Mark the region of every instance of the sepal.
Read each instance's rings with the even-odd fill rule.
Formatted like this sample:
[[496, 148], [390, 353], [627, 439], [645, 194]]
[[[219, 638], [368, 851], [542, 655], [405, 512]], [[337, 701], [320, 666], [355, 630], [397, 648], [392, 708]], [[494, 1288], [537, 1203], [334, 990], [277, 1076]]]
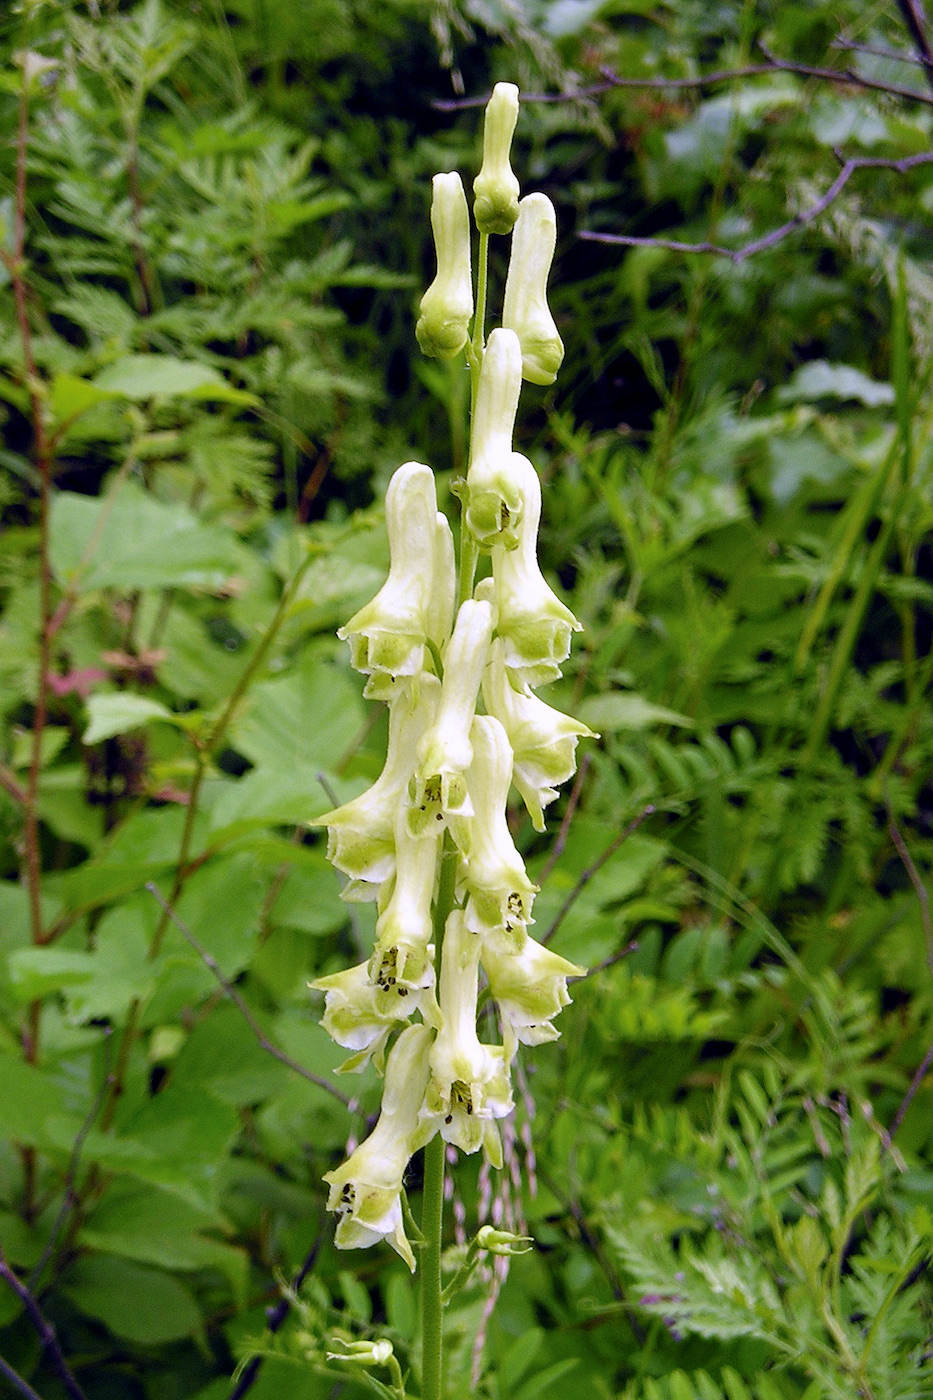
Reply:
[[522, 352], [518, 338], [513, 331], [499, 328], [491, 331], [480, 372], [472, 430], [472, 454], [467, 478], [466, 523], [476, 542], [487, 549], [498, 543], [510, 549], [517, 545], [522, 505], [520, 477], [513, 461], [512, 440], [522, 378]]
[[505, 234], [510, 233], [518, 217], [519, 182], [511, 170], [509, 159], [511, 143], [519, 111], [519, 93], [516, 85], [508, 83], [496, 83], [485, 111], [482, 168], [474, 181], [474, 218], [479, 232]]
[[431, 220], [434, 236], [437, 264], [436, 277], [422, 298], [416, 332], [418, 342], [425, 355], [450, 360], [465, 347], [473, 310], [469, 215], [461, 179], [458, 173], [434, 175]]
[[466, 852], [466, 887], [469, 895], [465, 912], [466, 925], [473, 933], [486, 935], [498, 930], [518, 947], [523, 943], [537, 888], [527, 876], [523, 862], [509, 831], [506, 815], [506, 804], [512, 777], [512, 751], [502, 724], [493, 716], [476, 716], [472, 726], [473, 761], [467, 777], [474, 812], [469, 846]]
[[550, 1022], [571, 999], [567, 991], [567, 978], [585, 976], [585, 971], [528, 936], [519, 951], [510, 951], [494, 940], [484, 940], [481, 955], [482, 965], [489, 979], [490, 991], [498, 1006], [507, 1051], [514, 1053], [515, 1042], [533, 1045], [558, 1038], [559, 1033]]
[[340, 1068], [338, 1072], [359, 1072], [373, 1061], [380, 1073], [384, 1066], [385, 1047], [392, 1031], [408, 1020], [414, 1011], [421, 1010], [425, 1020], [436, 1019], [436, 1011], [431, 1010], [434, 1003], [434, 965], [427, 959], [421, 983], [417, 988], [396, 982], [391, 985], [378, 985], [370, 978], [368, 963], [363, 963], [338, 973], [318, 978], [309, 983], [310, 989], [325, 992], [325, 1012], [320, 1024], [335, 1043], [355, 1052]]
[[521, 345], [523, 378], [540, 386], [553, 383], [563, 359], [564, 347], [549, 308], [547, 298], [547, 283], [556, 244], [556, 216], [550, 199], [542, 193], [532, 193], [521, 200], [513, 237], [503, 305], [502, 325], [516, 333]]

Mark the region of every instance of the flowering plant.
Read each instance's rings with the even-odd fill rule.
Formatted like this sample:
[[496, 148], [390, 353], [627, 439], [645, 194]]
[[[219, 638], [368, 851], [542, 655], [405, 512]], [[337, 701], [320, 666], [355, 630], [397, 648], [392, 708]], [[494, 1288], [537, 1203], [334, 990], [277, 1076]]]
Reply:
[[[449, 360], [463, 352], [472, 376], [472, 432], [468, 476], [454, 486], [463, 503], [458, 575], [451, 529], [437, 505], [433, 471], [412, 461], [396, 470], [385, 498], [391, 569], [383, 588], [338, 633], [350, 646], [352, 665], [367, 676], [365, 693], [389, 706], [389, 746], [384, 771], [369, 791], [319, 819], [329, 832], [328, 858], [350, 878], [343, 897], [377, 901], [376, 943], [369, 961], [311, 984], [325, 993], [324, 1028], [352, 1054], [342, 1069], [357, 1071], [372, 1061], [385, 1075], [382, 1112], [371, 1135], [328, 1177], [338, 1248], [363, 1247], [384, 1239], [415, 1270], [415, 1253], [404, 1229], [404, 1174], [413, 1152], [426, 1146], [422, 1240], [422, 1397], [441, 1395], [440, 1231], [445, 1142], [502, 1166], [498, 1123], [513, 1107], [510, 1073], [518, 1046], [557, 1038], [553, 1020], [569, 999], [566, 982], [584, 971], [528, 936], [536, 891], [506, 823], [506, 802], [513, 783], [539, 832], [544, 829], [543, 809], [574, 770], [577, 741], [592, 731], [538, 699], [533, 688], [557, 677], [579, 624], [540, 573], [536, 550], [542, 491], [533, 463], [512, 448], [521, 381], [552, 383], [564, 353], [545, 292], [556, 236], [554, 209], [545, 194], [521, 198], [508, 156], [518, 112], [518, 88], [500, 82], [486, 109], [483, 163], [474, 185], [478, 278], [474, 301], [469, 213], [459, 174], [434, 177], [432, 215], [438, 273], [422, 300], [416, 335], [424, 353]], [[512, 236], [502, 326], [485, 336], [487, 251], [490, 234]], [[476, 1031], [481, 974], [498, 1011], [502, 1043], [484, 1044]]]

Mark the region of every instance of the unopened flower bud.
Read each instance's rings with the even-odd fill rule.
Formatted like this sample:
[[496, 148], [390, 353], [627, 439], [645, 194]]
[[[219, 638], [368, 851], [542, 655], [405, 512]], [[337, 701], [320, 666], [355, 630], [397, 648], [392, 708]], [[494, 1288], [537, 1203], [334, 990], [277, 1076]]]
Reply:
[[528, 1253], [531, 1249], [533, 1244], [532, 1238], [501, 1230], [489, 1225], [484, 1225], [479, 1230], [476, 1237], [476, 1241], [478, 1246], [495, 1254], [505, 1256]]
[[469, 896], [465, 912], [466, 925], [472, 932], [482, 934], [500, 932], [511, 946], [520, 947], [525, 938], [537, 887], [529, 879], [508, 827], [506, 805], [512, 774], [513, 755], [503, 725], [493, 716], [476, 716], [472, 726], [473, 762], [468, 774], [468, 785], [474, 813], [466, 856], [467, 860], [466, 882]]
[[550, 198], [541, 193], [532, 193], [521, 200], [513, 237], [503, 307], [503, 326], [516, 332], [521, 344], [523, 377], [533, 383], [545, 386], [553, 383], [563, 358], [564, 348], [547, 302], [547, 283], [556, 243], [556, 217]]
[[518, 115], [519, 97], [517, 85], [498, 82], [486, 107], [482, 167], [474, 182], [474, 218], [479, 232], [506, 234], [511, 231], [518, 217], [519, 182], [512, 172], [509, 162], [510, 147]]
[[510, 549], [517, 545], [522, 501], [518, 472], [513, 462], [512, 440], [522, 378], [522, 351], [517, 335], [511, 330], [499, 328], [491, 331], [480, 372], [473, 423], [471, 460], [467, 478], [468, 494], [466, 504], [467, 525], [478, 544], [486, 548], [498, 543]]
[[339, 1344], [345, 1349], [341, 1351], [326, 1351], [326, 1360], [345, 1361], [367, 1366], [385, 1365], [393, 1354], [393, 1344], [385, 1338], [375, 1341], [360, 1340], [346, 1341], [338, 1339]]
[[416, 325], [416, 337], [423, 352], [432, 358], [451, 359], [464, 348], [473, 311], [469, 218], [465, 194], [459, 173], [434, 175], [431, 219], [436, 251], [437, 275], [421, 300], [419, 320]]

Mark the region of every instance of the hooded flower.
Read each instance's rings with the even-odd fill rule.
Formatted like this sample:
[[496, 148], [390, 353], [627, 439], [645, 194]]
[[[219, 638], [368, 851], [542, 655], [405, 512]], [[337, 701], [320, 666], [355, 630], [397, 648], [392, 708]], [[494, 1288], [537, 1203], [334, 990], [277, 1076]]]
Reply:
[[[417, 693], [401, 694], [390, 707], [387, 757], [382, 773], [373, 785], [358, 797], [315, 820], [313, 824], [328, 827], [327, 859], [354, 882], [344, 894], [363, 899], [376, 897], [375, 886], [390, 878], [395, 868], [395, 819], [411, 774], [417, 762], [418, 744], [436, 714], [441, 685], [433, 675], [421, 675]], [[360, 883], [372, 886], [370, 894], [360, 889]]]
[[513, 842], [506, 819], [506, 803], [512, 776], [512, 751], [502, 724], [492, 716], [477, 716], [472, 725], [473, 762], [468, 774], [468, 785], [474, 813], [466, 856], [466, 886], [469, 896], [465, 912], [466, 925], [474, 933], [487, 934], [498, 930], [516, 946], [522, 946], [536, 888], [528, 878], [522, 859]]
[[423, 668], [425, 642], [431, 631], [432, 598], [439, 594], [453, 598], [452, 544], [448, 549], [438, 517], [434, 477], [430, 467], [412, 461], [396, 469], [386, 493], [386, 523], [391, 559], [388, 579], [373, 599], [337, 631], [340, 638], [349, 641], [353, 668], [371, 676], [366, 694], [388, 700], [397, 691], [399, 678], [416, 676]]
[[399, 802], [395, 818], [395, 876], [389, 896], [377, 919], [375, 948], [369, 961], [369, 975], [372, 982], [387, 991], [416, 992], [433, 982], [429, 944], [432, 932], [431, 903], [434, 890], [439, 842], [439, 834], [431, 829], [425, 835], [415, 836], [409, 832], [405, 805]]
[[514, 1054], [516, 1041], [532, 1045], [558, 1038], [559, 1033], [550, 1022], [570, 1000], [567, 990], [567, 978], [584, 976], [584, 970], [549, 950], [531, 937], [526, 937], [520, 951], [513, 952], [496, 945], [495, 940], [484, 940], [481, 960], [502, 1020], [506, 1050], [510, 1057]]
[[513, 331], [500, 329], [491, 331], [480, 372], [472, 430], [472, 454], [467, 478], [466, 523], [477, 543], [486, 548], [498, 543], [510, 549], [517, 545], [522, 503], [519, 474], [513, 462], [512, 439], [522, 379], [521, 345]]
[[444, 674], [436, 720], [420, 742], [418, 750], [418, 764], [409, 786], [410, 805], [409, 824], [414, 835], [430, 829], [442, 831], [441, 824], [451, 817], [471, 816], [465, 773], [473, 758], [470, 729], [490, 641], [493, 621], [491, 604], [483, 601], [468, 600], [460, 606], [454, 630], [444, 654]]
[[309, 984], [311, 989], [325, 992], [325, 1012], [320, 1024], [336, 1043], [355, 1052], [339, 1069], [341, 1073], [362, 1071], [372, 1059], [380, 1071], [383, 1067], [385, 1049], [390, 1033], [408, 1020], [414, 1011], [419, 1010], [426, 1021], [436, 1021], [433, 962], [427, 958], [419, 985], [415, 987], [394, 982], [390, 985], [371, 981], [367, 962], [334, 974], [316, 979]]
[[403, 1177], [411, 1156], [434, 1135], [435, 1126], [424, 1119], [421, 1112], [429, 1075], [428, 1055], [435, 1032], [425, 1025], [412, 1025], [402, 1032], [388, 1056], [380, 1116], [374, 1131], [339, 1168], [323, 1176], [330, 1189], [326, 1208], [338, 1212], [335, 1243], [341, 1249], [368, 1247], [384, 1238], [414, 1272], [415, 1260], [404, 1231], [400, 1195]]
[[430, 1054], [431, 1078], [426, 1097], [427, 1110], [440, 1116], [442, 1138], [470, 1154], [483, 1146], [492, 1165], [501, 1166], [501, 1147], [494, 1120], [505, 1116], [513, 1109], [508, 1060], [503, 1047], [481, 1044], [476, 1033], [479, 940], [467, 929], [461, 911], [455, 910], [448, 919], [444, 937], [440, 983], [440, 1000], [443, 1023]]
[[445, 359], [453, 358], [462, 350], [467, 340], [469, 323], [473, 313], [473, 293], [471, 268], [469, 214], [461, 178], [457, 173], [434, 175], [431, 221], [435, 244], [437, 264], [437, 275], [422, 298], [416, 336], [423, 352], [428, 356]]
[[519, 98], [517, 85], [497, 82], [485, 111], [482, 167], [474, 182], [474, 219], [480, 233], [508, 234], [512, 229], [518, 216], [519, 182], [512, 172], [509, 161], [511, 142], [518, 116]]
[[580, 625], [570, 610], [559, 600], [542, 575], [536, 556], [537, 534], [541, 510], [541, 489], [536, 471], [528, 460], [516, 454], [515, 461], [521, 479], [523, 506], [517, 549], [510, 551], [499, 545], [492, 549], [492, 559], [495, 599], [498, 611], [497, 634], [503, 639], [505, 664], [522, 683], [535, 687], [560, 676], [560, 665], [569, 655], [571, 631], [580, 630]]
[[547, 302], [547, 282], [556, 244], [556, 220], [553, 205], [546, 195], [534, 192], [521, 200], [512, 239], [512, 247], [503, 305], [503, 325], [517, 334], [521, 346], [523, 378], [535, 384], [548, 385], [554, 382], [563, 358], [564, 348]]
[[575, 771], [577, 741], [582, 737], [598, 737], [585, 725], [549, 706], [532, 693], [527, 686], [517, 686], [510, 676], [504, 660], [504, 643], [497, 637], [490, 648], [490, 659], [483, 681], [483, 696], [487, 711], [502, 723], [513, 751], [512, 782], [520, 793], [537, 831], [545, 831], [543, 808], [558, 796], [555, 785], [565, 782]]

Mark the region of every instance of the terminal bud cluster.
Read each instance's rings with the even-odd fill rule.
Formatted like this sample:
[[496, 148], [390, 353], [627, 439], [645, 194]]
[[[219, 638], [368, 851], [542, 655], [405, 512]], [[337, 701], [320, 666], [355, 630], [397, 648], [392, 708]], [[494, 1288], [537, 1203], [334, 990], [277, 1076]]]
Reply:
[[[389, 706], [389, 738], [384, 770], [368, 791], [317, 820], [328, 832], [328, 858], [347, 878], [344, 899], [376, 901], [376, 943], [367, 961], [311, 983], [326, 998], [322, 1026], [350, 1054], [342, 1069], [358, 1072], [371, 1063], [385, 1076], [381, 1112], [372, 1134], [326, 1179], [340, 1249], [387, 1241], [414, 1269], [414, 1256], [405, 1232], [400, 1191], [411, 1156], [439, 1133], [446, 1142], [502, 1165], [498, 1121], [512, 1111], [511, 1066], [519, 1047], [557, 1038], [554, 1018], [569, 1001], [567, 982], [584, 971], [529, 935], [536, 889], [505, 819], [507, 799], [514, 785], [537, 831], [544, 831], [544, 810], [575, 769], [577, 741], [592, 731], [538, 698], [535, 688], [558, 677], [579, 624], [546, 581], [536, 560], [542, 489], [534, 465], [512, 445], [522, 379], [548, 385], [556, 375], [564, 349], [547, 305], [546, 284], [555, 245], [555, 211], [543, 193], [520, 197], [508, 154], [518, 114], [518, 90], [499, 83], [487, 107], [482, 167], [473, 185], [483, 287], [489, 234], [512, 235], [502, 325], [484, 341], [484, 306], [474, 306], [469, 215], [459, 174], [435, 176], [431, 217], [437, 255], [437, 276], [422, 299], [416, 337], [425, 353], [447, 359], [465, 351], [473, 375], [474, 403], [469, 470], [460, 490], [463, 508], [459, 588], [451, 528], [437, 505], [434, 473], [427, 465], [407, 461], [393, 475], [385, 501], [391, 566], [384, 586], [337, 634], [349, 643], [352, 665], [366, 677], [365, 694]], [[502, 1043], [484, 1043], [477, 1032], [478, 997], [484, 985], [496, 1005]], [[480, 582], [474, 582], [477, 559], [489, 561]]]

